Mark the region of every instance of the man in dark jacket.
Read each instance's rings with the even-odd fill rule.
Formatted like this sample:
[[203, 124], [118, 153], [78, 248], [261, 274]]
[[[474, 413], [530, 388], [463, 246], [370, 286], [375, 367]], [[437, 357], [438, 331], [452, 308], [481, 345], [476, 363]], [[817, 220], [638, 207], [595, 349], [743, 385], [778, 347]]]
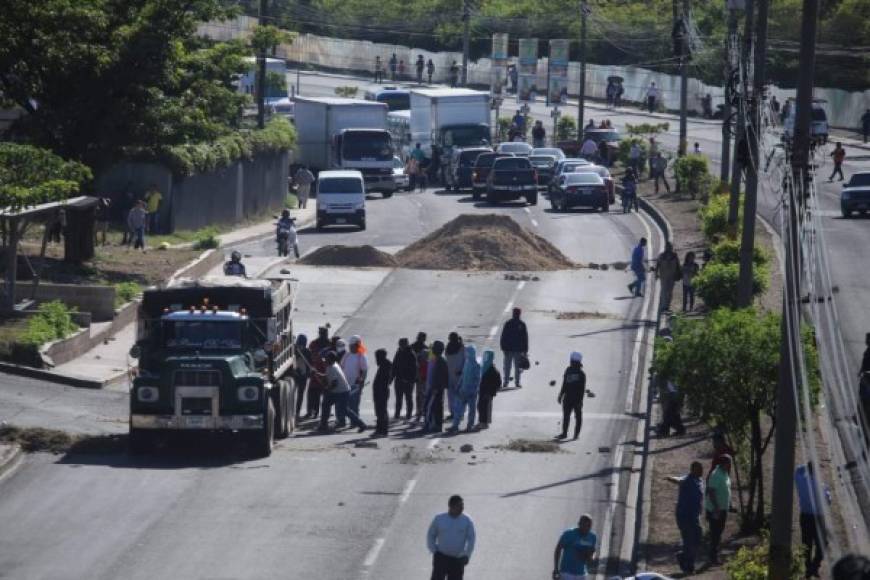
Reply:
[[377, 370], [373, 382], [373, 396], [376, 418], [376, 426], [375, 435], [385, 436], [388, 434], [389, 416], [388, 410], [389, 386], [393, 379], [393, 367], [391, 362], [387, 357], [387, 351], [384, 349], [377, 349], [375, 355]]
[[448, 387], [449, 375], [447, 363], [443, 355], [446, 346], [440, 341], [434, 341], [431, 351], [433, 356], [427, 382], [428, 386], [427, 407], [425, 431], [437, 433], [442, 431], [443, 420], [444, 393]]
[[678, 563], [685, 574], [695, 574], [695, 561], [702, 537], [700, 518], [703, 506], [704, 490], [704, 484], [702, 480], [703, 470], [701, 463], [696, 461], [691, 464], [690, 472], [679, 480], [679, 488], [676, 509], [676, 519], [682, 539], [682, 551], [677, 554]]
[[307, 407], [306, 416], [310, 418], [316, 418], [319, 416], [321, 404], [321, 397], [325, 389], [326, 383], [323, 377], [326, 370], [326, 366], [324, 358], [327, 350], [331, 349], [331, 342], [328, 334], [329, 330], [326, 326], [318, 328], [318, 337], [308, 345], [310, 355], [311, 369], [311, 374], [308, 389]]
[[582, 363], [582, 354], [578, 352], [572, 352], [570, 356], [570, 362], [564, 374], [562, 387], [558, 396], [558, 402], [562, 405], [563, 413], [562, 431], [558, 438], [563, 439], [567, 438], [571, 415], [572, 411], [575, 417], [574, 440], [578, 439], [582, 426], [582, 409], [586, 387], [586, 377]]
[[414, 409], [413, 396], [414, 385], [418, 375], [418, 368], [416, 355], [411, 349], [407, 337], [399, 340], [398, 347], [393, 360], [393, 376], [395, 381], [394, 386], [396, 398], [394, 419], [399, 421], [404, 400], [406, 411], [406, 421], [412, 418]]
[[520, 377], [521, 373], [520, 358], [526, 356], [528, 352], [528, 335], [526, 325], [520, 318], [521, 308], [514, 308], [512, 318], [505, 323], [500, 338], [500, 347], [503, 352], [504, 359], [503, 388], [506, 388], [510, 381], [511, 376], [510, 371], [512, 363], [515, 369], [515, 382], [517, 388], [521, 388]]
[[424, 399], [426, 389], [427, 361], [429, 353], [429, 348], [426, 342], [427, 336], [425, 332], [418, 332], [415, 342], [410, 347], [416, 358], [418, 371], [415, 383], [415, 393], [416, 415], [417, 422], [423, 420], [425, 412], [425, 403]]

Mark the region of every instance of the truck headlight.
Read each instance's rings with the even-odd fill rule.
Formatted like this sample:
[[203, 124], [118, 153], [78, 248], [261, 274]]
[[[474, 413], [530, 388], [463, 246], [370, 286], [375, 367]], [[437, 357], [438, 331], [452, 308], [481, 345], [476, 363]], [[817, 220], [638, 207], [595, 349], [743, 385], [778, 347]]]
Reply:
[[259, 395], [260, 389], [255, 386], [244, 386], [237, 389], [237, 396], [239, 401], [244, 402], [251, 402], [259, 400]]
[[141, 386], [137, 388], [137, 400], [140, 402], [156, 402], [159, 397], [159, 391], [157, 387], [151, 386]]

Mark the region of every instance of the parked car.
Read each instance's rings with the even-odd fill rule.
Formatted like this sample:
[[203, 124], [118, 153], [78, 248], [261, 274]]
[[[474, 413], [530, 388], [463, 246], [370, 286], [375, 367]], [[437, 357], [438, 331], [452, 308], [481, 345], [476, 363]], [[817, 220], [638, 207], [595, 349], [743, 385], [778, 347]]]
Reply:
[[508, 157], [513, 157], [513, 154], [492, 152], [488, 153], [483, 153], [478, 156], [472, 171], [472, 188], [474, 200], [479, 200], [486, 190], [488, 178], [491, 169], [496, 159]]
[[853, 211], [859, 211], [863, 216], [870, 208], [870, 172], [859, 172], [851, 175], [849, 181], [844, 184], [840, 195], [841, 211], [844, 218], [850, 218]]
[[329, 170], [319, 172], [316, 184], [316, 228], [320, 229], [331, 224], [356, 224], [361, 230], [366, 230], [365, 191], [365, 185], [362, 173], [357, 170]]
[[566, 211], [571, 208], [581, 206], [596, 208], [606, 212], [609, 208], [609, 197], [603, 179], [595, 173], [589, 172], [585, 173], [566, 173], [560, 179], [558, 188], [549, 195], [552, 208], [557, 211]]
[[[584, 140], [590, 138], [598, 145], [600, 162], [610, 167], [617, 158], [619, 150], [619, 144], [621, 140], [621, 136], [618, 131], [611, 129], [589, 129], [584, 132]], [[602, 155], [606, 152], [606, 157]]]
[[532, 146], [524, 142], [502, 142], [497, 146], [496, 152], [501, 153], [510, 153], [515, 155], [528, 157], [533, 150]]
[[453, 150], [446, 172], [447, 181], [445, 185], [446, 189], [452, 189], [457, 191], [463, 188], [472, 188], [472, 174], [474, 165], [478, 157], [484, 153], [492, 153], [492, 149], [488, 147], [476, 147], [472, 148], [458, 148]]
[[539, 155], [549, 155], [553, 156], [558, 160], [567, 158], [563, 150], [557, 147], [546, 147], [544, 148], [534, 148], [531, 153], [532, 156]]
[[528, 158], [537, 172], [539, 186], [547, 186], [553, 175], [553, 171], [556, 161], [556, 157], [549, 155], [542, 155], [532, 155]]
[[607, 188], [609, 203], [615, 203], [615, 183], [609, 170], [605, 167], [598, 165], [584, 165], [576, 166], [571, 173], [581, 173], [588, 172], [595, 173], [601, 177]]
[[[810, 138], [813, 143], [822, 144], [827, 142], [829, 134], [829, 126], [826, 112], [822, 104], [827, 101], [820, 99], [814, 99], [812, 103], [812, 107], [810, 133]], [[786, 112], [783, 122], [783, 140], [789, 142], [793, 139], [796, 116], [796, 104], [794, 98], [788, 98], [785, 104]]]
[[550, 181], [547, 186], [548, 194], [559, 187], [559, 180], [562, 175], [575, 171], [579, 167], [591, 166], [593, 163], [581, 158], [567, 158], [556, 162], [554, 167], [553, 174]]
[[538, 196], [537, 175], [535, 170], [528, 158], [524, 157], [497, 158], [493, 165], [487, 181], [486, 197], [488, 202], [513, 201], [523, 198], [531, 205], [536, 205]]
[[394, 156], [393, 165], [393, 177], [396, 183], [397, 190], [410, 191], [410, 181], [409, 177], [405, 171], [405, 166], [401, 159], [397, 156]]

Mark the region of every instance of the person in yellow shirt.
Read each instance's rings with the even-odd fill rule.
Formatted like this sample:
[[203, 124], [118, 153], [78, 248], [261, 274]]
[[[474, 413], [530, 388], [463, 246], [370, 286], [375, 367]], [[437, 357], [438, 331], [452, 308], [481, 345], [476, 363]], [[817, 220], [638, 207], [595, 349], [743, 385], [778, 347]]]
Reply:
[[155, 234], [159, 233], [159, 208], [163, 197], [156, 184], [151, 184], [145, 196], [146, 210], [147, 208], [149, 223], [149, 234]]

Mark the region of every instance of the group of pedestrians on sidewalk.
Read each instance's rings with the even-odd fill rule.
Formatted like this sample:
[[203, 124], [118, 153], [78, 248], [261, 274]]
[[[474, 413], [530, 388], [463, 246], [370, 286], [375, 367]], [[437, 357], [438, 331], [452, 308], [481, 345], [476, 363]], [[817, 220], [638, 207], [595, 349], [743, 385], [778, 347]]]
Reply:
[[[659, 312], [670, 311], [673, 298], [673, 288], [678, 281], [682, 282], [683, 298], [682, 312], [690, 312], [694, 309], [695, 291], [695, 279], [700, 270], [700, 266], [697, 262], [695, 252], [687, 252], [681, 264], [678, 254], [674, 251], [672, 242], [666, 242], [664, 250], [658, 257], [653, 269], [661, 285], [661, 294], [659, 308]], [[632, 251], [630, 262], [630, 268], [636, 279], [627, 286], [634, 297], [642, 297], [646, 283], [647, 265], [647, 239], [642, 237]]]
[[[415, 63], [416, 81], [419, 85], [423, 83], [424, 70], [427, 76], [430, 85], [435, 71], [435, 65], [431, 58], [426, 62], [423, 55], [419, 54]], [[406, 76], [405, 71], [405, 62], [397, 57], [396, 53], [393, 53], [388, 61], [390, 73], [390, 79], [393, 81], [400, 81], [405, 80]], [[384, 69], [381, 57], [379, 55], [375, 57], [374, 70], [374, 82], [378, 84], [383, 83], [384, 77]]]

